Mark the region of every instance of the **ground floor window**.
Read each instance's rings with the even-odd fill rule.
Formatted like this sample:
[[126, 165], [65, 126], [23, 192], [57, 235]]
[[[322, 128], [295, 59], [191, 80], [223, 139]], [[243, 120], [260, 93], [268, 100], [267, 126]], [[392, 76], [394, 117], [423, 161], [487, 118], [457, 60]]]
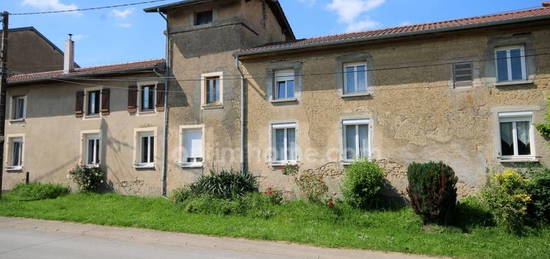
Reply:
[[85, 136], [85, 150], [86, 166], [92, 167], [99, 166], [100, 162], [100, 155], [101, 151], [100, 136], [99, 134], [88, 134], [86, 135]]
[[154, 167], [155, 159], [155, 135], [153, 131], [148, 131], [144, 132], [138, 132], [137, 137], [137, 152], [136, 159], [137, 157], [136, 167]]
[[366, 119], [360, 119], [356, 120], [343, 120], [343, 143], [344, 149], [343, 156], [345, 161], [352, 161], [360, 159], [369, 158], [370, 156], [370, 120]]
[[17, 169], [22, 167], [23, 163], [23, 139], [24, 138], [20, 137], [9, 138], [10, 150], [9, 164], [11, 168], [12, 169]]
[[181, 162], [182, 166], [190, 166], [195, 167], [202, 166], [203, 158], [203, 135], [202, 126], [193, 126], [191, 127], [182, 127], [181, 133], [182, 147], [182, 155]]
[[533, 133], [532, 112], [509, 112], [505, 113], [499, 113], [499, 120], [500, 142], [500, 155], [503, 157], [515, 157], [534, 156]]
[[294, 163], [297, 161], [296, 142], [296, 123], [284, 123], [280, 124], [272, 124], [272, 141], [273, 159], [272, 159], [274, 163]]

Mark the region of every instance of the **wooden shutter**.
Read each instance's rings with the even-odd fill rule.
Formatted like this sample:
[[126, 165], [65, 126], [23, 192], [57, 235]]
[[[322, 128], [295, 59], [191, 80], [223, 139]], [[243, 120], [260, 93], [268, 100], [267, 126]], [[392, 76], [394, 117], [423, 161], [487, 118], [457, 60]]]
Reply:
[[106, 88], [103, 88], [101, 92], [101, 114], [104, 115], [108, 115], [110, 112], [110, 89]]
[[164, 83], [159, 83], [158, 85], [157, 83], [156, 101], [156, 105], [157, 111], [161, 112], [164, 111], [164, 100], [166, 87]]
[[130, 85], [128, 88], [128, 112], [130, 112], [132, 113], [137, 111], [137, 98], [138, 93], [137, 86], [135, 85]]
[[75, 115], [78, 119], [79, 118], [83, 116], [84, 96], [84, 91], [77, 91], [76, 94], [75, 111]]

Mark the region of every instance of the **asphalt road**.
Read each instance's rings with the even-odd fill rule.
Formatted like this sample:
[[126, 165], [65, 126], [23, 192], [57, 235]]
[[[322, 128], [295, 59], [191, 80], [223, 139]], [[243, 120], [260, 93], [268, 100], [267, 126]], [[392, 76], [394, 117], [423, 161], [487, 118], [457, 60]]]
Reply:
[[174, 233], [132, 228], [123, 228], [51, 221], [0, 217], [0, 258], [31, 258], [35, 259], [50, 258], [62, 259], [67, 258], [76, 258], [80, 259], [91, 258], [192, 258], [200, 259], [207, 258], [260, 258], [265, 259], [280, 258], [424, 258], [419, 256], [361, 250], [320, 248], [316, 247], [279, 242], [257, 241], [241, 239], [211, 237], [209, 236]]

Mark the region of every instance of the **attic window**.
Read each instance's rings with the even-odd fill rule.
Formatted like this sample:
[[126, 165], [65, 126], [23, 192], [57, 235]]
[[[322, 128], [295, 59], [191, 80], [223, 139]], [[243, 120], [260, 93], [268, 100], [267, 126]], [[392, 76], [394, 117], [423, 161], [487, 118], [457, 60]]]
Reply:
[[212, 23], [213, 19], [213, 14], [212, 10], [208, 10], [210, 11], [205, 11], [196, 13], [195, 16], [195, 21], [194, 25], [201, 25], [208, 24]]

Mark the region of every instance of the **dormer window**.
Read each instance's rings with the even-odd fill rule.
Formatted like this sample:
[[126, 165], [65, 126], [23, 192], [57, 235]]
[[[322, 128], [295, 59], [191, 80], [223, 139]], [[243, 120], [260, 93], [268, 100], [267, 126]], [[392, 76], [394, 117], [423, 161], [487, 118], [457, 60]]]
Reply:
[[195, 15], [195, 21], [194, 25], [196, 26], [199, 25], [203, 25], [212, 23], [213, 19], [213, 14], [212, 10], [207, 10], [209, 11], [197, 12]]

